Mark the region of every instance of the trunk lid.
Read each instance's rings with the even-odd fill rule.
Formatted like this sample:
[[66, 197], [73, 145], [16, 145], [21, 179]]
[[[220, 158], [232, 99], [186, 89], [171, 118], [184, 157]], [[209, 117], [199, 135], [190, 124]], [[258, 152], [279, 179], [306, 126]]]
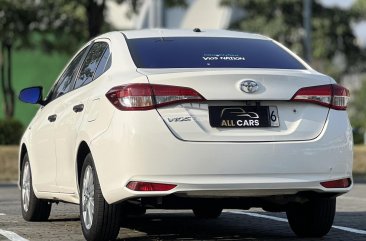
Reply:
[[[158, 108], [158, 112], [172, 133], [178, 138], [185, 141], [236, 142], [286, 141], [301, 141], [314, 139], [320, 134], [326, 122], [329, 110], [328, 108], [314, 104], [289, 101], [298, 90], [305, 87], [328, 84], [332, 83], [330, 78], [310, 70], [288, 70], [240, 69], [236, 70], [230, 69], [209, 70], [203, 69], [138, 69], [139, 72], [147, 76], [151, 84], [175, 85], [192, 88], [201, 94], [208, 101], [197, 103], [184, 103]], [[234, 114], [243, 107], [250, 110], [247, 106], [262, 106], [269, 107], [270, 112], [276, 108], [277, 112], [276, 117], [279, 127], [254, 127], [230, 128], [229, 121], [227, 128], [217, 127], [211, 127], [209, 108], [230, 109]], [[259, 86], [258, 92], [250, 93], [242, 92], [240, 85], [244, 80], [254, 80]]]

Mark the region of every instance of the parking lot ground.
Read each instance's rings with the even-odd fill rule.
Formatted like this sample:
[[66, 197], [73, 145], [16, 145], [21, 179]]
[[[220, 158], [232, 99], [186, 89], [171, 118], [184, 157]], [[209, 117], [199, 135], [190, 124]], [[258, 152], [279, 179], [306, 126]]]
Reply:
[[[170, 211], [162, 210], [149, 210], [146, 215], [138, 217], [132, 217], [125, 219], [122, 225], [118, 239], [123, 240], [323, 240], [345, 240], [349, 241], [360, 240], [366, 240], [366, 183], [356, 183], [352, 191], [337, 199], [337, 212], [333, 227], [327, 236], [321, 239], [299, 239], [291, 232], [284, 213], [272, 213], [264, 212], [260, 209], [252, 209], [248, 211], [236, 210], [225, 210], [219, 219], [211, 220], [201, 220], [194, 218], [191, 211], [183, 210]], [[52, 213], [48, 222], [25, 222], [21, 216], [20, 205], [20, 193], [15, 185], [6, 185], [0, 184], [0, 241], [6, 240], [23, 241], [30, 240], [41, 241], [84, 240], [81, 231], [78, 210], [78, 206], [70, 204], [53, 205]]]

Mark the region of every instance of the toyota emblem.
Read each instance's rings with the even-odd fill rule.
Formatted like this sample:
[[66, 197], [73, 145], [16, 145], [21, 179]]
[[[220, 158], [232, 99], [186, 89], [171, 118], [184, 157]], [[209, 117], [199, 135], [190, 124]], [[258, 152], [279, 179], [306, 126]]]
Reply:
[[259, 88], [259, 86], [256, 81], [252, 80], [245, 80], [240, 83], [240, 89], [244, 92], [248, 93], [252, 93], [256, 92]]

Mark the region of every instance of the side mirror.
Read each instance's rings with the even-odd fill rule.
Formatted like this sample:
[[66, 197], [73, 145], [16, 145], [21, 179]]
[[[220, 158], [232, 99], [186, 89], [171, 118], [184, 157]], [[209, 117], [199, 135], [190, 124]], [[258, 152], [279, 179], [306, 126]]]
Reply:
[[43, 100], [42, 93], [43, 88], [39, 86], [35, 87], [32, 87], [26, 88], [22, 90], [21, 91], [19, 95], [19, 100], [21, 100], [23, 102], [33, 104], [41, 104], [43, 103], [42, 98]]

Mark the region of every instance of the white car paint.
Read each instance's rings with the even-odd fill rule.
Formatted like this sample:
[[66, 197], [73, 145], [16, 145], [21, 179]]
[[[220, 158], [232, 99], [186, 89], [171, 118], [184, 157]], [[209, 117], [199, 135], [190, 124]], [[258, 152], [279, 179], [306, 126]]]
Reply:
[[[255, 69], [138, 69], [131, 58], [123, 33], [128, 39], [165, 36], [174, 37], [187, 36], [240, 38], [269, 39], [260, 35], [218, 30], [195, 33], [190, 30], [146, 30], [137, 31], [114, 32], [99, 36], [94, 40], [108, 42], [112, 56], [112, 65], [105, 73], [91, 83], [63, 95], [40, 109], [27, 129], [21, 141], [21, 146], [26, 147], [31, 165], [34, 191], [37, 197], [43, 199], [55, 199], [79, 204], [77, 154], [81, 143], [87, 143], [93, 156], [103, 195], [107, 202], [111, 204], [135, 197], [177, 195], [197, 197], [263, 196], [293, 194], [307, 190], [323, 193], [328, 192], [345, 193], [353, 187], [330, 189], [321, 186], [319, 182], [352, 177], [352, 133], [347, 113], [310, 103], [289, 102], [291, 98], [300, 88], [336, 83], [333, 79], [317, 72], [296, 57], [307, 69], [301, 70], [283, 70], [261, 69], [260, 73]], [[273, 105], [279, 108], [280, 128], [227, 129], [222, 130], [209, 127], [207, 114], [208, 102], [176, 104], [146, 111], [120, 111], [104, 95], [114, 87], [132, 83], [163, 84], [190, 87], [209, 100], [222, 105], [235, 105], [243, 103], [243, 94], [238, 87], [241, 81], [248, 78], [256, 80], [263, 88], [255, 94], [245, 96], [247, 101], [261, 101], [263, 105]], [[141, 181], [174, 184], [178, 186], [170, 191], [143, 192], [130, 190], [125, 186], [131, 181]], [[191, 121], [169, 122], [168, 118], [192, 117]], [[72, 106], [84, 104], [84, 110], [80, 113], [72, 112]], [[57, 113], [57, 121], [50, 123], [46, 118]]]

